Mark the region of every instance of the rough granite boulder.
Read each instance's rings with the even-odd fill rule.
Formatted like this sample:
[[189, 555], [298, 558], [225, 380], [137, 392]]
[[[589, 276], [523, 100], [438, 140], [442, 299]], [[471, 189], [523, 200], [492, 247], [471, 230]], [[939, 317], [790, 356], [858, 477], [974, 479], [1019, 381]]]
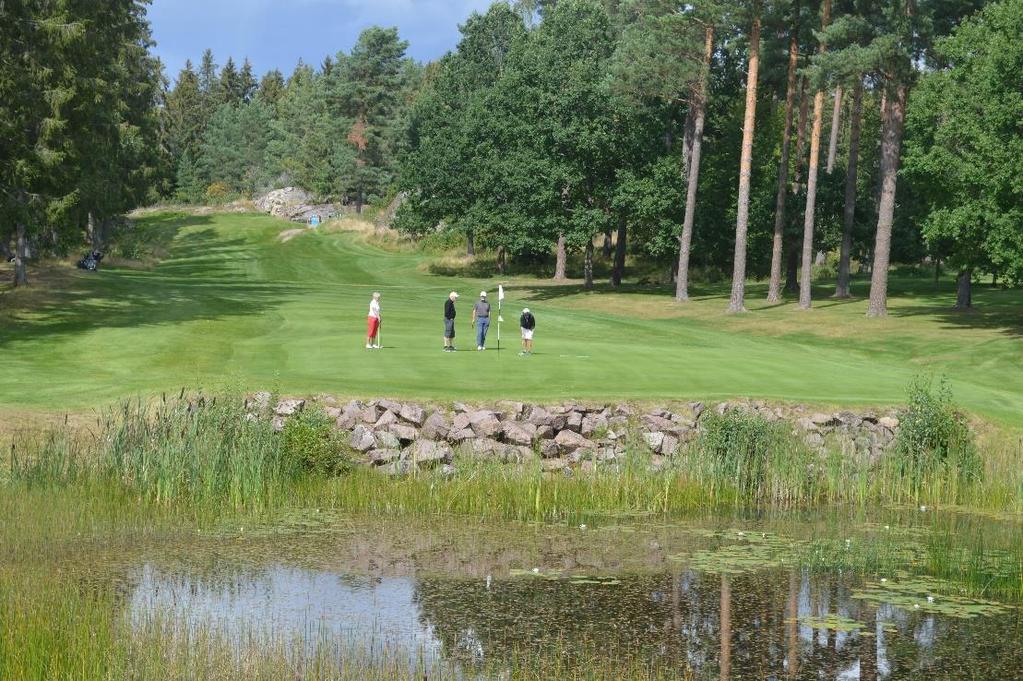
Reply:
[[598, 432], [608, 430], [609, 424], [606, 416], [602, 414], [593, 414], [585, 416], [582, 420], [581, 429], [581, 434], [586, 437], [591, 437]]
[[580, 434], [570, 430], [563, 430], [555, 437], [554, 442], [563, 453], [573, 453], [581, 450], [588, 449], [595, 450], [597, 445]]
[[502, 424], [493, 412], [476, 412], [470, 415], [470, 424], [473, 431], [480, 437], [491, 438], [497, 436], [502, 431]]
[[353, 429], [349, 439], [349, 446], [354, 450], [365, 453], [377, 447], [377, 442], [371, 430], [367, 426], [359, 424]]
[[406, 404], [401, 406], [399, 413], [400, 419], [418, 427], [423, 425], [425, 417], [425, 413], [422, 407], [414, 404]]
[[475, 438], [468, 441], [469, 452], [475, 457], [484, 458], [488, 458], [498, 456], [503, 451], [504, 447], [500, 442], [490, 438]]
[[378, 429], [382, 429], [394, 424], [398, 423], [399, 419], [392, 411], [386, 410], [378, 419], [373, 426]]
[[477, 436], [471, 428], [465, 428], [460, 430], [454, 431], [449, 434], [447, 439], [452, 443], [456, 444], [460, 444], [473, 439]]
[[402, 452], [396, 449], [372, 449], [367, 453], [367, 457], [370, 463], [375, 466], [382, 466], [399, 460], [402, 456]]
[[413, 462], [420, 467], [432, 467], [438, 464], [449, 463], [453, 460], [454, 453], [451, 447], [446, 443], [427, 440], [418, 440], [406, 448], [402, 453], [404, 458]]
[[503, 424], [502, 428], [504, 439], [507, 443], [514, 445], [526, 446], [527, 447], [531, 445], [537, 432], [537, 426], [527, 422], [508, 421]]
[[279, 416], [290, 416], [302, 411], [306, 403], [305, 399], [282, 399], [277, 404], [275, 410], [275, 414]]
[[665, 435], [663, 432], [657, 431], [652, 432], [643, 433], [643, 438], [648, 447], [655, 452], [659, 452], [663, 446]]
[[339, 416], [335, 419], [335, 428], [341, 430], [351, 430], [361, 421], [360, 411], [356, 409], [351, 409], [346, 407]]
[[426, 439], [439, 440], [446, 439], [450, 431], [450, 425], [446, 417], [440, 411], [432, 414], [424, 420], [421, 431], [421, 436]]
[[386, 449], [401, 449], [401, 442], [398, 437], [398, 436], [388, 431], [375, 431], [373, 435], [379, 448]]
[[451, 430], [456, 431], [461, 431], [470, 428], [471, 423], [470, 418], [470, 412], [458, 412], [457, 411], [452, 423]]
[[891, 431], [897, 430], [900, 424], [899, 419], [891, 416], [884, 416], [877, 420], [878, 425]]
[[679, 446], [679, 439], [673, 435], [669, 434], [664, 434], [660, 447], [657, 451], [660, 454], [666, 456], [673, 456], [676, 452]]
[[388, 432], [398, 437], [401, 442], [405, 444], [410, 443], [418, 439], [419, 435], [419, 431], [415, 427], [400, 423], [392, 423], [387, 428]]
[[521, 402], [509, 401], [505, 400], [505, 401], [498, 402], [497, 406], [500, 408], [502, 414], [506, 419], [517, 420], [523, 416], [525, 409], [525, 405]]
[[555, 458], [559, 456], [561, 451], [559, 446], [554, 439], [545, 439], [540, 442], [540, 453], [543, 458]]
[[530, 462], [537, 458], [536, 454], [532, 448], [525, 446], [505, 445], [500, 453], [501, 459], [504, 463], [514, 463], [518, 464]]
[[542, 407], [537, 405], [532, 407], [529, 411], [528, 422], [539, 427], [542, 426], [551, 426], [552, 422], [552, 414]]
[[267, 391], [260, 391], [246, 398], [245, 403], [245, 409], [262, 413], [269, 410], [272, 397], [271, 393]]

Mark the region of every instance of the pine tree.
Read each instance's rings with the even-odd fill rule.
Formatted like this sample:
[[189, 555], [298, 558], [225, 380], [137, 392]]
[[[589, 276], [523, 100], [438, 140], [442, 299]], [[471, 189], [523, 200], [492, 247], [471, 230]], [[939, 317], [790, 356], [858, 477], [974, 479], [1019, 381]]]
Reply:
[[251, 102], [258, 90], [259, 85], [255, 78], [252, 65], [247, 56], [244, 60], [242, 68], [239, 74], [239, 92], [241, 97], [241, 101], [246, 103]]
[[744, 298], [745, 290], [748, 231], [753, 148], [759, 71], [760, 39], [762, 18], [761, 13], [761, 0], [754, 0], [752, 10], [747, 67], [747, 79], [745, 109], [740, 166], [740, 173], [733, 267], [732, 286], [728, 312], [736, 313], [745, 311]]
[[362, 32], [350, 55], [346, 58], [341, 58], [325, 79], [330, 104], [350, 122], [345, 137], [354, 152], [353, 164], [348, 170], [348, 191], [359, 212], [366, 201], [381, 196], [392, 180], [395, 163], [395, 148], [399, 132], [394, 126], [396, 114], [401, 104], [408, 64], [405, 55], [408, 43], [399, 38], [397, 30], [374, 27]]
[[244, 99], [244, 89], [237, 69], [233, 60], [230, 56], [221, 70], [216, 90], [215, 100], [219, 106], [224, 104], [233, 105], [242, 103]]
[[[810, 157], [808, 167], [802, 250], [799, 305], [799, 309], [808, 310], [812, 304], [812, 264], [817, 193], [823, 120], [823, 108], [825, 104], [823, 85], [817, 85], [814, 101], [814, 110], [810, 144]], [[823, 0], [821, 12], [822, 31], [828, 27], [831, 19], [831, 0]], [[821, 40], [818, 49], [818, 58], [826, 54], [827, 44], [825, 40]]]

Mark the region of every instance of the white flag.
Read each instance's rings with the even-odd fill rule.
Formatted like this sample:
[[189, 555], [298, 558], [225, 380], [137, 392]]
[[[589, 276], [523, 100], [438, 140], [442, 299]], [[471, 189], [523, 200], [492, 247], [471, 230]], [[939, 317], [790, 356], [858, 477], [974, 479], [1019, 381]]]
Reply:
[[503, 301], [505, 297], [504, 292], [503, 285], [499, 285], [498, 299], [499, 301]]

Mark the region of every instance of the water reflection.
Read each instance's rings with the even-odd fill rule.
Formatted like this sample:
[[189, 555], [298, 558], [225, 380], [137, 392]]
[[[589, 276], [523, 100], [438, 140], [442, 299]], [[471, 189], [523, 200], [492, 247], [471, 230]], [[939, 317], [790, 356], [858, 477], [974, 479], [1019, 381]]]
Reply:
[[699, 678], [792, 679], [1023, 678], [1023, 625], [1018, 611], [963, 620], [873, 604], [851, 597], [859, 583], [845, 574], [813, 574], [797, 569], [773, 569], [751, 574], [713, 575], [682, 568], [616, 575], [615, 582], [500, 575], [470, 577], [448, 574], [366, 577], [331, 570], [272, 563], [248, 569], [204, 564], [202, 570], [179, 566], [170, 571], [145, 562], [137, 571], [129, 612], [136, 623], [161, 612], [190, 627], [215, 626], [237, 639], [257, 631], [279, 636], [326, 636], [371, 646], [381, 644], [470, 669], [484, 664], [499, 668], [515, 656], [561, 652], [567, 665], [582, 665], [596, 657], [636, 659], [657, 670], [692, 671]]

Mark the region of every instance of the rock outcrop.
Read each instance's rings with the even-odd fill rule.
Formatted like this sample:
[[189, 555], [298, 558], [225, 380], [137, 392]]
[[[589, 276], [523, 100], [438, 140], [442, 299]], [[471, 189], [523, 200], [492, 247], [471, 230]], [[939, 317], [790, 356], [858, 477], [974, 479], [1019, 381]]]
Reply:
[[641, 410], [629, 404], [603, 405], [561, 404], [547, 405], [504, 402], [482, 408], [457, 402], [449, 408], [391, 400], [351, 401], [342, 405], [332, 398], [272, 400], [269, 393], [263, 392], [246, 397], [247, 418], [271, 418], [277, 431], [283, 428], [287, 419], [319, 402], [361, 463], [391, 474], [407, 473], [415, 469], [450, 468], [459, 456], [518, 464], [538, 460], [543, 471], [562, 472], [578, 467], [583, 471], [618, 462], [628, 452], [646, 452], [654, 469], [664, 466], [701, 432], [709, 414], [722, 415], [736, 410], [756, 415], [770, 422], [785, 422], [808, 447], [822, 452], [830, 446], [873, 463], [893, 441], [900, 423], [895, 412], [851, 411], [824, 412], [803, 406], [777, 406], [750, 400], [707, 404], [692, 402]]
[[294, 187], [287, 187], [273, 190], [254, 201], [257, 209], [283, 219], [306, 223], [316, 214], [323, 220], [338, 216], [350, 211], [346, 206], [336, 203], [317, 203], [312, 196], [302, 189]]

